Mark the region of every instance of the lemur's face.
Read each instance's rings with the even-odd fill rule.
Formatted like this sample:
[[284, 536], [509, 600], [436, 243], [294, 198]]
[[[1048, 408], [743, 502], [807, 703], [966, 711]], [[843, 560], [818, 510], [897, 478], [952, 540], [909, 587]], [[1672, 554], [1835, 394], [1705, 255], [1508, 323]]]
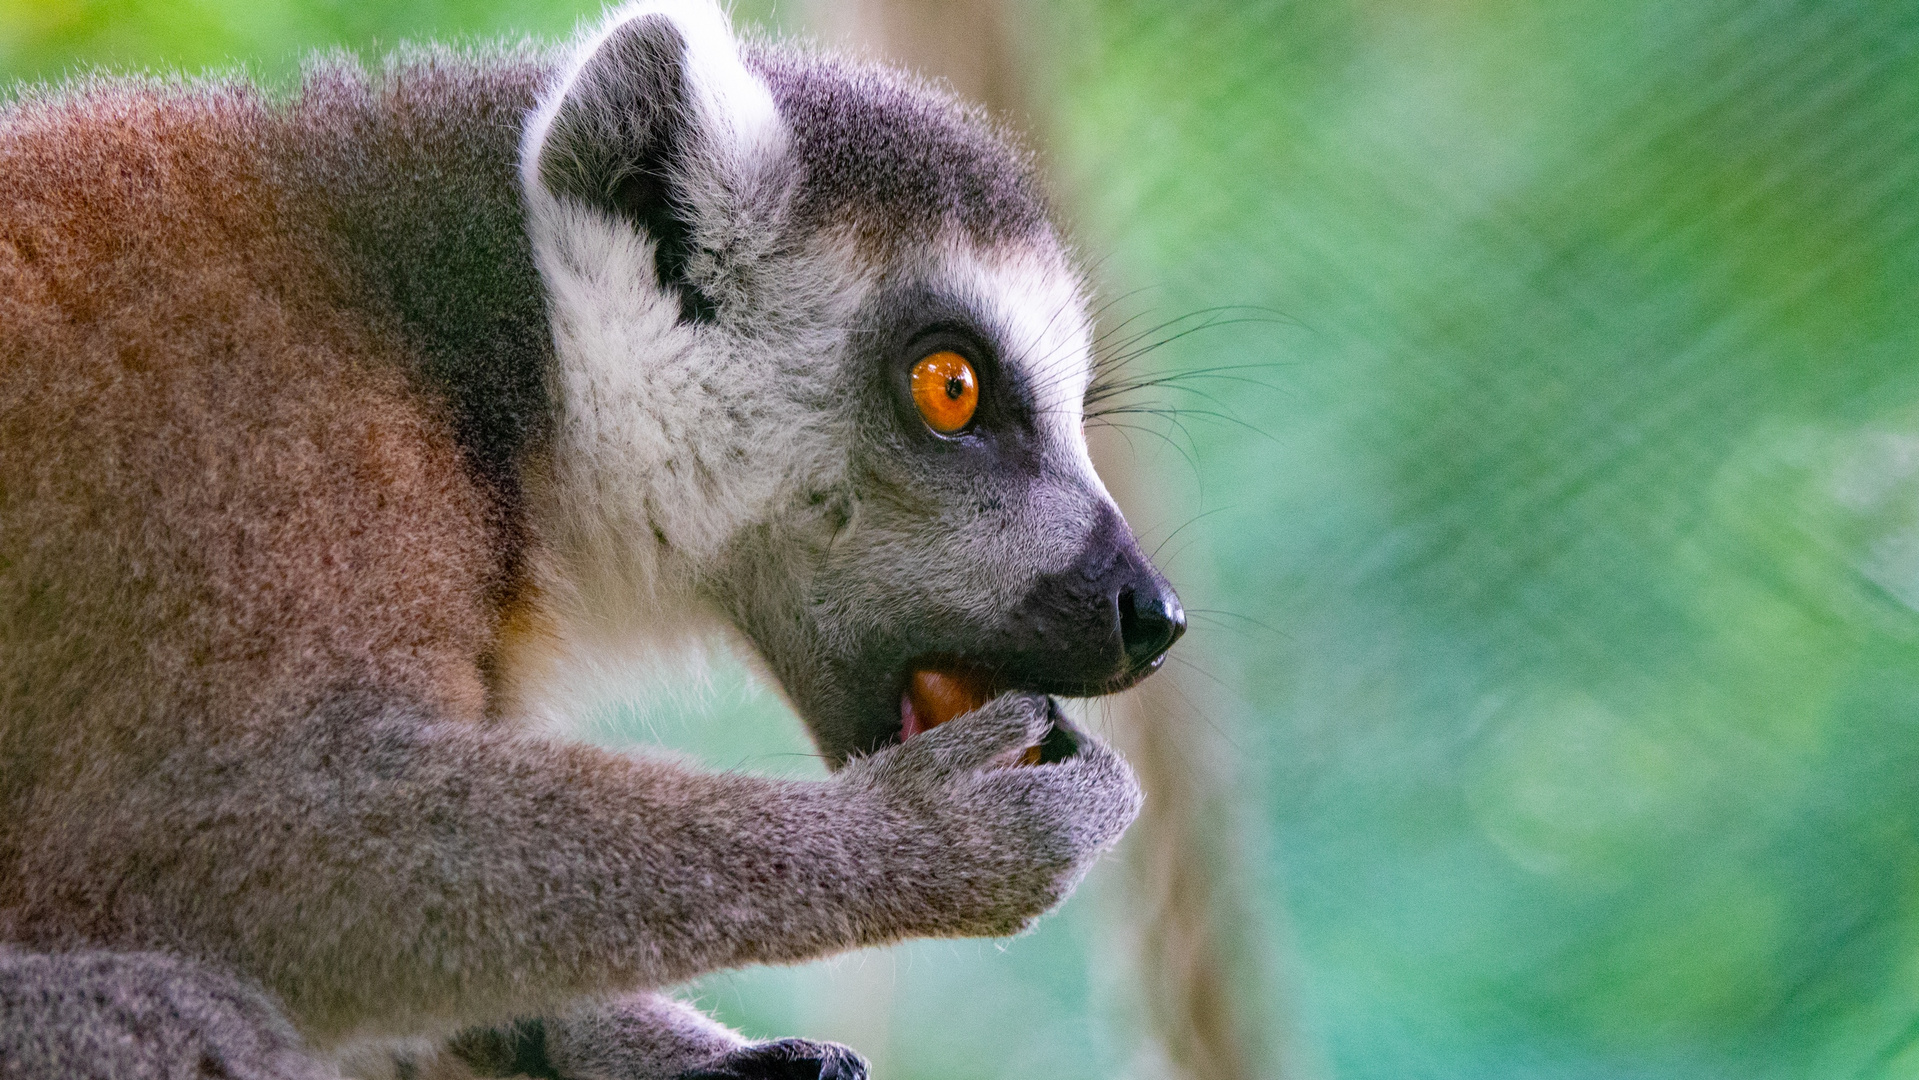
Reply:
[[[774, 668], [824, 748], [836, 756], [877, 748], [929, 718], [916, 716], [905, 692], [914, 673], [933, 669], [973, 683], [982, 696], [1008, 689], [1091, 696], [1127, 687], [1158, 667], [1183, 622], [1174, 594], [1141, 553], [1089, 462], [1079, 420], [1089, 371], [1087, 326], [1074, 280], [1056, 249], [931, 252], [889, 275], [864, 297], [844, 335], [833, 405], [845, 450], [839, 501], [824, 510], [828, 535], [811, 509], [795, 507], [794, 528], [748, 533], [734, 552], [740, 566], [790, 566], [793, 585], [727, 592], [737, 620]], [[752, 581], [755, 574], [735, 571], [725, 581]]]
[[1080, 282], [1046, 217], [1027, 164], [974, 115], [899, 76], [767, 49], [741, 54], [710, 7], [651, 4], [628, 12], [586, 50], [529, 131], [526, 169], [534, 244], [554, 307], [559, 409], [553, 468], [567, 505], [547, 530], [587, 592], [655, 594], [682, 586], [712, 603], [753, 643], [833, 761], [875, 749], [923, 725], [908, 692], [917, 672], [938, 672], [980, 695], [1012, 690], [1087, 696], [1125, 688], [1155, 669], [1184, 625], [1177, 598], [1144, 556], [1091, 467], [1080, 425], [1093, 356]]

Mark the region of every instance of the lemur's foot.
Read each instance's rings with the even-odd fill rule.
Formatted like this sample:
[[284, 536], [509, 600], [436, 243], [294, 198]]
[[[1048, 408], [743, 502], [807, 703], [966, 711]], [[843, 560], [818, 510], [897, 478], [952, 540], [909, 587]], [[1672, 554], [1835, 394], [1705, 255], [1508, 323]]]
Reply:
[[705, 1070], [684, 1075], [679, 1080], [867, 1080], [868, 1064], [856, 1053], [843, 1045], [795, 1038], [749, 1044], [732, 1052]]

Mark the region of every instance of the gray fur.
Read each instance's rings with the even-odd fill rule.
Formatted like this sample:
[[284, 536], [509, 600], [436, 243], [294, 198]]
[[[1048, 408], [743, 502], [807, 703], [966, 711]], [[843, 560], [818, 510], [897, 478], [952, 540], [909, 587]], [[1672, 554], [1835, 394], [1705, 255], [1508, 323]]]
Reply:
[[58, 955], [37, 955], [0, 948], [0, 1078], [7, 1080], [201, 1080], [216, 1076], [253, 1080], [323, 1080], [338, 1073], [304, 1053], [299, 1037], [260, 988], [223, 971], [160, 954], [83, 951]]
[[976, 108], [956, 108], [951, 98], [896, 70], [835, 57], [809, 55], [775, 47], [759, 47], [745, 53], [750, 68], [766, 80], [794, 134], [794, 153], [804, 170], [795, 212], [806, 229], [824, 229], [850, 220], [873, 243], [896, 247], [935, 239], [942, 230], [957, 226], [976, 244], [990, 246], [1047, 237], [1051, 228], [1032, 162]]
[[846, 1047], [799, 1038], [750, 1043], [687, 1005], [659, 995], [641, 994], [577, 1008], [542, 1022], [515, 1025], [502, 1040], [499, 1031], [467, 1032], [430, 1060], [412, 1062], [416, 1072], [425, 1067], [446, 1080], [463, 1069], [477, 1077], [554, 1074], [580, 1080], [626, 1080], [633, 1077], [683, 1077], [687, 1080], [736, 1080], [767, 1075], [846, 1080], [866, 1080], [866, 1062]]
[[492, 1028], [470, 1029], [439, 1045], [368, 1047], [345, 1055], [351, 1074], [364, 1080], [475, 1080], [500, 1076], [565, 1077], [571, 1080], [628, 1080], [665, 1076], [687, 1080], [740, 1080], [763, 1075], [821, 1077], [830, 1080], [866, 1080], [865, 1061], [844, 1046], [797, 1038], [750, 1042], [686, 1004], [658, 994], [642, 993], [582, 1004], [556, 1015]]
[[550, 325], [526, 233], [517, 183], [517, 146], [525, 115], [553, 75], [553, 57], [524, 48], [482, 56], [435, 50], [401, 54], [371, 78], [352, 57], [324, 57], [311, 62], [272, 166], [289, 202], [323, 208], [298, 223], [314, 233], [300, 238], [311, 250], [334, 254], [323, 263], [360, 308], [405, 333], [415, 378], [445, 396], [470, 469], [483, 484], [502, 559], [490, 588], [504, 599], [525, 585], [524, 549], [531, 542], [524, 519], [523, 467], [544, 448], [554, 419], [546, 398], [552, 363]]

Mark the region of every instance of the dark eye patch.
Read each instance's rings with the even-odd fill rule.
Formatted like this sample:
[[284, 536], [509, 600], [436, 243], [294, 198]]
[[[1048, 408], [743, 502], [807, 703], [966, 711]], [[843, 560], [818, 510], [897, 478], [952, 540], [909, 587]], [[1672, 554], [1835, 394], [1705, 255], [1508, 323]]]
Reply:
[[1007, 362], [991, 323], [965, 302], [920, 284], [884, 290], [871, 301], [858, 324], [854, 343], [860, 368], [876, 376], [874, 389], [895, 406], [894, 411], [907, 431], [925, 428], [911, 395], [910, 372], [916, 363], [930, 354], [948, 350], [964, 357], [978, 375], [978, 414], [967, 430], [977, 438], [1018, 439], [1031, 432], [1036, 413], [1033, 394], [1014, 365]]

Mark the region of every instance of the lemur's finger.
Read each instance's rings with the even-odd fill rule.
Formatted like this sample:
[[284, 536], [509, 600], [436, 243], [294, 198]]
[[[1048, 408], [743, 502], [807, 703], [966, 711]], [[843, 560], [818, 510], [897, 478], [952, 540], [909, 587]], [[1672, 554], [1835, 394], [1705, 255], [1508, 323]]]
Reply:
[[1117, 752], [1107, 745], [1081, 732], [1075, 732], [1078, 742], [1078, 753], [1057, 766], [1080, 811], [1074, 818], [1077, 827], [1075, 841], [1090, 853], [1103, 850], [1115, 843], [1138, 814], [1143, 802], [1143, 793], [1132, 769]]
[[983, 778], [979, 789], [990, 803], [1024, 807], [1039, 827], [1036, 838], [1042, 858], [1064, 864], [1078, 864], [1114, 844], [1138, 813], [1144, 796], [1131, 769], [1115, 751], [1083, 731], [1072, 728], [1078, 751], [1070, 758], [1057, 763], [999, 773]]
[[1048, 697], [1009, 692], [970, 712], [912, 738], [901, 747], [902, 757], [942, 775], [984, 767], [1002, 758], [1009, 764], [1017, 760], [1024, 750], [1041, 742], [1050, 726], [1052, 707]]

